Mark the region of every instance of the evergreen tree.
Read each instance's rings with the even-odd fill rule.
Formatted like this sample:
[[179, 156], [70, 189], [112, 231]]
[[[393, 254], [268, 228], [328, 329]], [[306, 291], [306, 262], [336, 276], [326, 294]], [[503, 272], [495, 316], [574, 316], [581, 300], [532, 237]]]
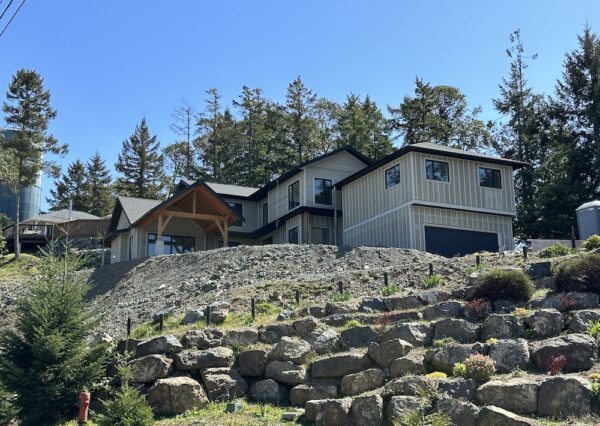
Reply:
[[0, 143], [0, 149], [12, 155], [11, 168], [14, 172], [2, 182], [15, 194], [17, 216], [15, 239], [15, 258], [19, 258], [20, 252], [19, 232], [20, 216], [20, 189], [32, 185], [43, 171], [54, 177], [59, 176], [59, 169], [55, 163], [47, 159], [48, 154], [64, 155], [67, 151], [67, 147], [58, 143], [56, 139], [47, 133], [49, 121], [55, 118], [57, 112], [50, 105], [50, 92], [43, 87], [43, 79], [36, 71], [32, 70], [21, 69], [13, 76], [6, 95], [7, 100], [3, 103], [4, 121], [13, 131], [10, 137], [3, 138]]
[[187, 144], [184, 140], [180, 142], [176, 142], [166, 146], [163, 150], [163, 155], [165, 159], [165, 167], [169, 177], [169, 195], [170, 195], [180, 179], [183, 177], [189, 177], [186, 172], [188, 165], [188, 156], [187, 158], [188, 150]]
[[15, 403], [25, 424], [40, 425], [51, 424], [65, 416], [73, 414], [75, 397], [85, 387], [89, 387], [103, 376], [106, 348], [100, 345], [90, 350], [86, 341], [91, 329], [90, 317], [84, 299], [87, 289], [86, 281], [76, 272], [82, 264], [81, 259], [68, 254], [62, 259], [50, 253], [46, 253], [41, 261], [38, 273], [34, 275], [28, 289], [18, 301], [16, 312], [16, 329], [5, 330], [0, 340], [0, 380], [8, 391], [17, 395]]
[[189, 178], [193, 177], [195, 173], [194, 151], [193, 149], [192, 138], [194, 123], [196, 119], [196, 113], [193, 107], [183, 98], [179, 107], [175, 108], [171, 115], [173, 121], [169, 128], [177, 135], [182, 138], [181, 143], [177, 151], [184, 154], [183, 160], [180, 160], [183, 166], [179, 172], [181, 176]]
[[339, 104], [329, 99], [321, 98], [316, 102], [315, 109], [316, 131], [317, 150], [321, 153], [326, 153], [335, 149], [340, 139], [339, 130], [337, 123], [339, 116], [341, 112], [341, 108]]
[[66, 174], [63, 174], [60, 180], [55, 181], [55, 189], [50, 191], [51, 198], [47, 198], [47, 202], [51, 205], [51, 210], [55, 210], [68, 209], [71, 201], [73, 210], [89, 212], [89, 207], [88, 202], [90, 198], [87, 193], [87, 176], [85, 164], [78, 159], [68, 166]]
[[414, 97], [406, 96], [398, 108], [388, 107], [391, 117], [390, 125], [392, 129], [398, 131], [403, 137], [405, 145], [426, 142], [435, 143], [460, 149], [485, 151], [496, 148], [491, 133], [492, 123], [485, 123], [477, 118], [481, 111], [480, 107], [469, 109], [464, 95], [457, 88], [449, 86], [432, 86], [417, 77]]
[[117, 192], [122, 195], [151, 199], [160, 199], [164, 195], [165, 177], [163, 173], [164, 158], [160, 151], [160, 146], [156, 136], [151, 136], [145, 118], [144, 118], [129, 138], [123, 142], [123, 146], [117, 162], [115, 168], [121, 175], [116, 182]]
[[86, 183], [87, 211], [92, 214], [101, 217], [105, 216], [111, 213], [114, 204], [112, 184], [112, 177], [104, 161], [97, 151], [88, 161], [86, 167], [87, 180]]
[[517, 216], [515, 222], [515, 232], [522, 238], [539, 238], [545, 227], [540, 221], [540, 209], [539, 190], [543, 151], [545, 104], [543, 97], [534, 93], [528, 83], [524, 73], [528, 66], [527, 59], [536, 59], [536, 55], [529, 57], [525, 55], [525, 50], [520, 37], [520, 31], [516, 30], [510, 36], [511, 46], [506, 52], [511, 61], [510, 70], [508, 78], [503, 78], [500, 88], [500, 97], [494, 100], [494, 105], [497, 111], [508, 118], [503, 124], [499, 133], [502, 156], [508, 158], [526, 162], [528, 164], [515, 173], [515, 187]]
[[289, 84], [286, 96], [286, 106], [288, 119], [287, 123], [290, 147], [295, 151], [295, 163], [299, 164], [312, 158], [318, 155], [318, 150], [319, 146], [316, 136], [316, 127], [315, 110], [318, 96], [305, 86], [300, 77], [297, 77], [293, 82]]

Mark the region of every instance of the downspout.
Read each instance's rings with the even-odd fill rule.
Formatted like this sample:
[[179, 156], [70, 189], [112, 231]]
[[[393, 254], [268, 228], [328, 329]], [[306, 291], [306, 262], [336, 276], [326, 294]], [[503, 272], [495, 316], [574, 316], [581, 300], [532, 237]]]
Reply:
[[338, 246], [337, 245], [337, 194], [336, 187], [334, 184], [332, 188], [333, 194], [333, 239], [334, 245]]

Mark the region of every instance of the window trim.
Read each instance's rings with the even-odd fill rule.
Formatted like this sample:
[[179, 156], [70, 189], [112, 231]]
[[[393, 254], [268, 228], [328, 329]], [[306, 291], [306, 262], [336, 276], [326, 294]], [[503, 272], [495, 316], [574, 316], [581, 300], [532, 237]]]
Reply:
[[[268, 218], [268, 201], [262, 204], [262, 226], [266, 226], [269, 223]], [[265, 206], [266, 208], [266, 215], [265, 212]]]
[[391, 189], [395, 187], [400, 184], [401, 180], [401, 178], [397, 183], [393, 185], [388, 187], [387, 178], [387, 171], [388, 171], [396, 167], [398, 167], [400, 173], [401, 168], [400, 166], [400, 162], [397, 163], [385, 169], [384, 170], [383, 176], [384, 180], [385, 190]]
[[[288, 201], [288, 211], [290, 211], [300, 206], [301, 204], [300, 197], [301, 199], [300, 190], [300, 179], [297, 180], [288, 185], [288, 191], [287, 195]], [[296, 184], [298, 184], [298, 200], [296, 205], [292, 207], [290, 207], [291, 203], [290, 195], [290, 191], [291, 187]]]
[[[287, 234], [287, 243], [290, 244], [300, 244], [299, 226], [295, 226], [293, 227], [288, 229]], [[290, 242], [290, 232], [294, 230], [296, 230], [296, 242]]]
[[[431, 158], [425, 158], [425, 176], [426, 180], [448, 184], [452, 183], [450, 167], [450, 161], [438, 160]], [[428, 178], [427, 175], [427, 163], [428, 161], [442, 163], [446, 163], [448, 166], [448, 180], [440, 180], [432, 178]]]
[[[313, 201], [315, 205], [330, 206], [334, 205], [333, 204], [333, 179], [329, 178], [324, 178], [316, 176], [314, 176], [313, 179]], [[331, 203], [327, 204], [319, 203], [316, 200], [316, 193], [315, 188], [316, 180], [318, 179], [331, 182], [330, 183], [330, 185]]]
[[[490, 167], [478, 166], [477, 171], [477, 178], [479, 182], [479, 186], [482, 188], [493, 189], [501, 190], [503, 189], [502, 184], [502, 170], [500, 169], [492, 168]], [[483, 185], [479, 174], [480, 170], [486, 170], [497, 171], [499, 176], [499, 186], [491, 186]]]
[[241, 212], [239, 221], [228, 226], [232, 227], [243, 227], [244, 225], [245, 218], [244, 217], [244, 205], [242, 202], [236, 201], [227, 201], [226, 199], [226, 201], [231, 209], [233, 210], [233, 208], [232, 204], [239, 204], [241, 207]]
[[[194, 240], [194, 251], [191, 253], [199, 251], [197, 248], [197, 240], [196, 242], [197, 237], [192, 235], [175, 234], [171, 233], [167, 233], [162, 235], [162, 236], [177, 237], [190, 238]], [[149, 250], [149, 238], [150, 234], [155, 235], [155, 243], [158, 236], [158, 232], [146, 232], [146, 256], [149, 257], [151, 256], [148, 254]], [[165, 249], [167, 245], [165, 241], [163, 239], [163, 250]], [[162, 254], [166, 254], [168, 253], [164, 253]]]

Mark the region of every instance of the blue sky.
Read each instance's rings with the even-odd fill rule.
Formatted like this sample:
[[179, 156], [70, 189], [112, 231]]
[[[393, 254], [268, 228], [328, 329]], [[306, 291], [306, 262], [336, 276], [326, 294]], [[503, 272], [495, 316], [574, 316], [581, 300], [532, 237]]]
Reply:
[[[537, 91], [550, 94], [560, 74], [565, 52], [576, 48], [576, 37], [586, 23], [600, 33], [600, 1], [577, 1], [540, 0], [454, 1], [277, 1], [107, 0], [103, 1], [59, 0], [50, 1], [28, 0], [0, 41], [0, 88], [2, 100], [12, 74], [20, 67], [33, 68], [43, 75], [58, 114], [50, 130], [62, 142], [70, 144], [70, 154], [60, 161], [65, 164], [77, 158], [86, 159], [98, 150], [112, 167], [123, 142], [143, 116], [164, 146], [176, 138], [169, 129], [171, 111], [184, 97], [201, 110], [206, 89], [218, 87], [226, 104], [239, 95], [242, 86], [261, 87], [268, 98], [283, 101], [287, 84], [300, 74], [308, 86], [321, 96], [342, 101], [348, 93], [368, 94], [382, 107], [399, 104], [405, 94], [412, 92], [416, 75], [432, 83], [459, 86], [471, 105], [482, 105], [484, 119], [498, 119], [491, 103], [509, 63], [504, 51], [509, 46], [509, 33], [519, 27], [528, 52], [540, 54], [529, 70], [529, 79]], [[44, 195], [54, 185], [48, 178], [44, 178]]]

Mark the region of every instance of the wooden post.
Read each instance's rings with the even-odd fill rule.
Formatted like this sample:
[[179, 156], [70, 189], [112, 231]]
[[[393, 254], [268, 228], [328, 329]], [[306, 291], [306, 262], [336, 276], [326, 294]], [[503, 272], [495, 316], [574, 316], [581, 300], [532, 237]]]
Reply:
[[207, 312], [206, 321], [207, 325], [210, 325], [211, 321], [210, 316], [211, 318], [211, 307], [209, 304], [207, 307]]
[[159, 316], [159, 331], [161, 331], [162, 332], [164, 328], [164, 314], [161, 313]]
[[228, 223], [226, 218], [223, 224], [223, 230], [224, 246], [227, 247], [228, 247]]
[[480, 255], [476, 255], [476, 265], [479, 266], [481, 262]]
[[527, 245], [524, 245], [523, 248], [523, 257], [526, 262], [528, 259], [528, 249]]
[[131, 317], [128, 317], [127, 320], [127, 338], [129, 338], [131, 333], [131, 328], [132, 324]]
[[574, 226], [571, 226], [571, 243], [572, 249], [575, 249], [576, 247], [575, 228]]
[[429, 276], [433, 276], [434, 275], [434, 271], [433, 264], [431, 263], [429, 263]]
[[251, 315], [253, 320], [255, 320], [256, 316], [256, 306], [255, 299], [253, 296], [251, 299]]
[[295, 290], [295, 294], [296, 304], [299, 305], [300, 303], [300, 292], [299, 290]]
[[387, 288], [388, 284], [388, 273], [386, 272], [384, 272], [384, 286], [386, 286]]
[[340, 282], [338, 284], [338, 289], [340, 294], [343, 294], [343, 284], [344, 283]]

